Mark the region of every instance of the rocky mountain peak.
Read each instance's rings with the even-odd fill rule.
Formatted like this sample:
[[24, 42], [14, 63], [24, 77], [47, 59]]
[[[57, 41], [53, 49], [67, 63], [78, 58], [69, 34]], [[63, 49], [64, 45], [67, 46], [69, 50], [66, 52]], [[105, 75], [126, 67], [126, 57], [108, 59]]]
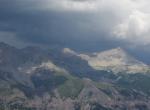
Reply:
[[65, 54], [68, 54], [77, 55], [77, 53], [69, 48], [65, 48], [61, 51]]
[[149, 66], [131, 56], [130, 54], [120, 47], [113, 49], [104, 51], [102, 52], [97, 52], [92, 54], [94, 55], [81, 54], [80, 57], [85, 60], [89, 62], [87, 63], [92, 67], [97, 70], [110, 70], [116, 73], [122, 72], [135, 73], [139, 72], [143, 72], [147, 71], [149, 67], [147, 67]]
[[127, 52], [123, 49], [120, 47], [114, 49], [108, 50], [94, 54], [98, 57], [122, 57], [129, 56]]

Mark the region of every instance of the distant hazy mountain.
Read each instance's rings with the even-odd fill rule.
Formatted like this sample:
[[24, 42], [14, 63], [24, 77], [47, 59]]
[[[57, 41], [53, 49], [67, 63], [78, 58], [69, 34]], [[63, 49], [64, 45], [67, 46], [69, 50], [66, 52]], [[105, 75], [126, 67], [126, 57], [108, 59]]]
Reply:
[[[68, 48], [61, 49], [49, 50], [41, 49], [37, 47], [29, 47], [21, 49], [16, 48], [0, 42], [0, 110], [66, 110], [150, 110], [150, 75], [147, 70], [148, 66], [127, 54], [124, 50], [120, 48], [109, 50], [104, 52], [87, 54], [80, 54]], [[133, 74], [124, 74], [126, 73], [135, 73]], [[117, 73], [119, 74], [114, 74], [114, 72]]]
[[66, 48], [65, 47], [64, 52], [67, 53], [73, 54], [80, 57], [84, 60], [86, 60], [91, 67], [96, 70], [100, 70], [113, 71], [115, 73], [123, 72], [130, 73], [147, 73], [149, 71], [150, 67], [142, 62], [140, 61], [139, 61], [132, 56], [127, 53], [126, 51], [119, 47], [120, 48], [110, 49], [112, 50], [107, 50], [103, 52], [99, 52], [86, 54], [79, 54], [75, 52], [72, 50]]

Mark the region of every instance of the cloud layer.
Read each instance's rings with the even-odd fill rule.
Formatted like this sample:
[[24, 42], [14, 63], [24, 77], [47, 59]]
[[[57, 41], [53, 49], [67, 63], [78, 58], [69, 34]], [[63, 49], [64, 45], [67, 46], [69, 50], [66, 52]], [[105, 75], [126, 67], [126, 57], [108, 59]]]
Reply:
[[92, 50], [102, 50], [119, 46], [124, 47], [129, 49], [138, 48], [141, 50], [145, 49], [146, 51], [150, 51], [150, 13], [149, 9], [150, 1], [148, 0], [12, 0], [1, 0], [0, 3], [0, 41], [5, 41], [12, 44], [22, 45], [29, 44], [52, 45], [59, 45], [65, 47], [69, 47], [77, 49]]
[[[102, 24], [101, 20], [101, 19], [106, 18], [102, 25], [103, 25], [104, 29], [105, 29], [109, 30], [110, 36], [112, 36], [117, 39], [129, 42], [129, 43], [133, 43], [137, 45], [146, 45], [150, 44], [150, 36], [149, 38], [150, 32], [150, 18], [149, 7], [148, 9], [150, 2], [147, 0], [60, 0], [45, 0], [40, 8], [42, 9], [49, 10], [62, 11], [77, 12], [81, 13], [82, 12], [91, 14], [91, 13], [95, 14], [94, 16], [92, 20], [89, 22], [95, 21], [100, 25], [95, 27], [100, 29], [99, 31], [103, 30], [99, 23], [100, 21]], [[111, 14], [108, 19], [108, 14]], [[94, 18], [95, 17], [96, 15], [96, 18]], [[91, 25], [90, 23], [88, 24]], [[109, 24], [109, 28], [108, 26]]]

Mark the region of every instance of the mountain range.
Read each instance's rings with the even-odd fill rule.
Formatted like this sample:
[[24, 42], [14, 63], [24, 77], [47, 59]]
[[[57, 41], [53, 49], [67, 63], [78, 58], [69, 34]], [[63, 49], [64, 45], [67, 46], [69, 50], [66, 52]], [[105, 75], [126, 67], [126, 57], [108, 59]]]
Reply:
[[126, 51], [120, 47], [102, 52], [88, 53], [84, 53], [76, 52], [68, 48], [60, 49], [45, 49], [37, 47], [28, 47], [20, 49], [16, 48], [4, 43], [0, 43], [0, 110], [66, 110], [150, 110], [150, 66], [138, 60], [132, 56]]

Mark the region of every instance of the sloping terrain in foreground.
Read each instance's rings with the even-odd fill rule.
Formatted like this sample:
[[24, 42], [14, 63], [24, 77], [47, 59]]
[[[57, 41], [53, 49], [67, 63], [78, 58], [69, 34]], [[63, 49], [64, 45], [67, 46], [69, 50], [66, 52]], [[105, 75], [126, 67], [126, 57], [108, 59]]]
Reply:
[[[88, 55], [78, 54], [75, 52], [67, 49], [63, 50], [47, 50], [41, 49], [37, 47], [28, 47], [23, 49], [19, 49], [15, 48], [3, 43], [0, 43], [0, 110], [150, 110], [150, 73], [144, 69], [143, 71], [134, 71], [134, 74], [129, 74], [129, 70], [123, 70], [121, 66], [132, 65], [137, 65], [141, 67], [148, 67], [145, 64], [127, 55], [120, 49], [116, 49], [111, 51], [93, 55], [92, 56]], [[106, 66], [110, 67], [110, 64], [113, 64], [114, 60], [116, 61], [115, 65], [111, 68], [102, 68], [99, 66]], [[99, 65], [97, 66], [101, 68], [95, 68], [94, 65]], [[98, 62], [106, 62], [103, 65]], [[118, 70], [114, 72], [114, 68]], [[106, 57], [109, 56], [110, 58]]]

